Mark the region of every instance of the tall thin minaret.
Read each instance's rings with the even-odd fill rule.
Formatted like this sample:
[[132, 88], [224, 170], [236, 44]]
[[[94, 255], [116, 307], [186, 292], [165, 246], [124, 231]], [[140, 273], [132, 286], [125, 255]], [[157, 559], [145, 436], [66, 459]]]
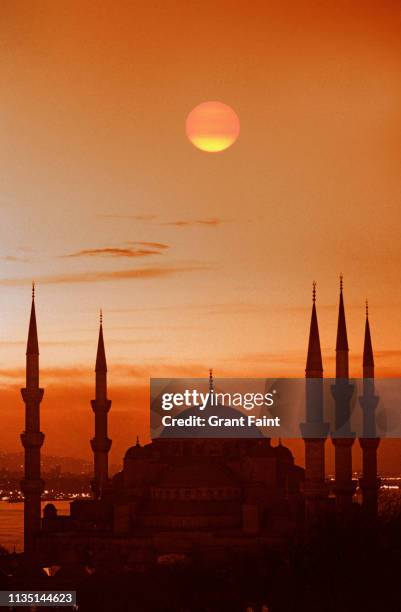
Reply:
[[104, 491], [108, 483], [108, 455], [112, 442], [108, 437], [108, 415], [111, 405], [111, 401], [107, 397], [107, 368], [103, 334], [103, 322], [102, 311], [100, 311], [100, 323], [95, 372], [96, 372], [96, 378], [95, 399], [90, 402], [95, 415], [95, 436], [91, 441], [91, 445], [94, 455], [94, 478], [92, 482], [92, 487], [93, 493], [96, 498], [100, 497]]
[[312, 295], [312, 309], [306, 367], [305, 371], [306, 381], [306, 421], [300, 426], [305, 445], [305, 481], [306, 519], [310, 522], [315, 522], [322, 516], [326, 509], [328, 493], [325, 481], [325, 443], [328, 432], [329, 425], [323, 422], [323, 368], [318, 324], [316, 308], [316, 284], [314, 281]]
[[213, 370], [211, 369], [209, 369], [209, 391], [210, 393], [214, 392], [214, 385], [213, 374]]
[[35, 307], [35, 287], [33, 283], [32, 290], [32, 302], [27, 345], [26, 356], [26, 387], [20, 390], [25, 404], [25, 430], [21, 435], [21, 439], [25, 452], [24, 478], [21, 482], [21, 489], [24, 495], [24, 551], [28, 555], [34, 551], [35, 545], [35, 538], [40, 530], [41, 520], [41, 495], [45, 485], [41, 477], [41, 467], [40, 452], [44, 439], [44, 435], [40, 430], [40, 405], [45, 391], [39, 387], [39, 351]]
[[336, 380], [332, 388], [332, 392], [335, 402], [335, 431], [332, 436], [335, 452], [335, 484], [336, 506], [337, 513], [341, 515], [347, 514], [351, 509], [353, 495], [355, 491], [355, 485], [352, 479], [352, 447], [354, 443], [355, 434], [350, 430], [350, 404], [355, 386], [349, 383], [349, 354], [343, 294], [343, 277], [340, 275], [340, 291], [336, 351]]
[[363, 413], [363, 436], [359, 440], [362, 451], [362, 456], [363, 474], [360, 480], [360, 487], [362, 491], [362, 506], [364, 510], [369, 516], [373, 518], [377, 516], [378, 506], [378, 491], [380, 484], [380, 480], [377, 475], [377, 451], [380, 441], [376, 436], [375, 412], [379, 401], [379, 397], [375, 395], [374, 374], [374, 360], [369, 321], [368, 304], [366, 301], [366, 313], [363, 358], [363, 393], [359, 400]]
[[343, 278], [341, 274], [340, 279], [340, 292], [339, 301], [338, 324], [337, 329], [336, 352], [336, 378], [349, 379], [349, 349], [348, 344], [346, 324], [344, 303], [343, 296]]

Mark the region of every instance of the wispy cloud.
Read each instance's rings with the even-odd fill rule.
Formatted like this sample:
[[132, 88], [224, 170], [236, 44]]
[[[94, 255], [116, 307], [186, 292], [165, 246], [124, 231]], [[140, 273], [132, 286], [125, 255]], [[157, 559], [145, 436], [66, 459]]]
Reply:
[[138, 241], [134, 242], [130, 242], [127, 244], [146, 246], [152, 248], [152, 247], [157, 249], [164, 250], [170, 248], [168, 244], [157, 242], [143, 242]]
[[156, 219], [156, 215], [150, 214], [140, 214], [136, 215], [122, 214], [99, 214], [98, 217], [106, 218], [123, 219], [131, 219], [141, 221], [148, 221]]
[[[184, 266], [182, 267], [176, 266], [164, 267], [141, 268], [122, 270], [58, 274], [39, 277], [38, 280], [41, 284], [65, 284], [86, 283], [105, 282], [123, 280], [162, 278], [182, 273], [195, 272], [210, 269], [206, 266]], [[30, 285], [32, 281], [28, 278], [13, 278], [9, 279], [0, 279], [0, 286], [16, 287], [21, 286]]]
[[135, 258], [161, 254], [165, 250], [170, 247], [166, 244], [154, 242], [130, 242], [131, 247], [104, 247], [88, 249], [84, 249], [62, 256], [64, 258], [95, 257], [131, 258]]
[[172, 226], [179, 227], [202, 226], [209, 226], [214, 227], [219, 225], [223, 223], [223, 220], [218, 218], [204, 218], [206, 219], [188, 220], [178, 220], [167, 222], [162, 223], [162, 225]]
[[[51, 380], [56, 379], [56, 380], [67, 379], [81, 380], [84, 377], [89, 377], [90, 373], [90, 367], [82, 365], [78, 367], [59, 367], [41, 368], [41, 375]], [[6, 368], [1, 371], [1, 379], [23, 379], [25, 375], [25, 368], [21, 367], [17, 367], [13, 368]]]
[[[181, 311], [191, 311], [200, 312], [205, 315], [215, 315], [219, 316], [234, 315], [265, 315], [271, 312], [284, 311], [294, 313], [302, 313], [310, 311], [310, 307], [292, 307], [283, 305], [269, 304], [264, 304], [233, 302], [235, 303], [223, 303], [189, 304], [187, 303], [178, 305]], [[177, 311], [177, 304], [166, 306], [153, 306], [122, 309], [114, 309], [113, 312], [168, 311]]]
[[[209, 217], [211, 218], [189, 219], [179, 219], [171, 221], [160, 221], [159, 225], [179, 227], [206, 226], [214, 227], [223, 223], [222, 219], [215, 217]], [[100, 214], [96, 215], [103, 218], [118, 219], [129, 219], [148, 222], [154, 222], [161, 217], [153, 214], [141, 214], [137, 215], [121, 214]]]
[[1, 256], [0, 258], [2, 261], [13, 262], [21, 263], [25, 263], [29, 262], [29, 259], [25, 257], [12, 256], [10, 255], [8, 256]]
[[[196, 361], [185, 363], [171, 363], [170, 356], [153, 359], [150, 364], [134, 365], [109, 361], [108, 363], [110, 382], [114, 381], [113, 386], [125, 380], [124, 384], [131, 385], [139, 382], [148, 386], [150, 377], [183, 377], [201, 377], [208, 378], [210, 365]], [[44, 385], [59, 383], [82, 383], [91, 383], [93, 378], [93, 364], [90, 360], [88, 363], [81, 363], [75, 366], [47, 367], [41, 368], [41, 379]], [[0, 375], [0, 388], [15, 385], [15, 381], [23, 380], [25, 375], [25, 367], [2, 368]], [[219, 369], [219, 376], [229, 376], [229, 369]]]

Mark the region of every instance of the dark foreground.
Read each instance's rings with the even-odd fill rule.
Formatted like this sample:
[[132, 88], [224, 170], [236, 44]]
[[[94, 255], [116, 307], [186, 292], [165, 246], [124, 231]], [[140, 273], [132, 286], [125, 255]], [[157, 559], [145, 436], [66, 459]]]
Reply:
[[0, 588], [13, 590], [24, 589], [49, 590], [76, 588], [78, 596], [79, 610], [83, 612], [126, 612], [131, 609], [140, 612], [243, 612], [247, 610], [277, 612], [394, 612], [401, 609], [401, 514], [398, 510], [381, 519], [375, 527], [359, 519], [350, 524], [341, 526], [328, 523], [293, 542], [286, 558], [268, 550], [260, 549], [258, 553], [247, 557], [229, 551], [224, 562], [206, 565], [195, 554], [191, 562], [177, 562], [129, 573], [117, 565], [64, 569], [50, 579], [38, 568], [27, 567], [20, 556], [3, 553], [0, 558], [1, 565]]

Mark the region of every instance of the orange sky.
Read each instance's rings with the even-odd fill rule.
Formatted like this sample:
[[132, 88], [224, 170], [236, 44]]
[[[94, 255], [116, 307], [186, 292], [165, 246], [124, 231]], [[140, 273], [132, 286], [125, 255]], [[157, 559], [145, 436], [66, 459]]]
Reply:
[[[2, 222], [0, 226], [0, 364], [3, 388], [1, 447], [10, 451], [20, 447], [17, 434], [23, 427], [23, 406], [16, 391], [22, 385], [31, 278], [38, 282], [37, 306], [45, 396], [42, 413], [46, 452], [90, 456], [91, 399], [99, 306], [104, 308], [106, 346], [110, 373], [112, 460], [117, 462], [138, 431], [144, 435], [147, 419], [146, 387], [149, 376], [204, 375], [212, 365], [217, 375], [304, 375], [312, 279], [318, 280], [318, 310], [326, 374], [333, 375], [338, 275], [343, 272], [353, 375], [360, 375], [364, 299], [368, 295], [378, 375], [399, 375], [401, 354], [400, 207], [401, 10], [398, 0], [357, 1], [204, 2], [31, 2], [4, 0], [0, 8], [0, 145]], [[224, 153], [209, 155], [194, 148], [185, 137], [185, 118], [195, 105], [208, 99], [227, 102], [241, 118], [241, 133], [237, 143]]]

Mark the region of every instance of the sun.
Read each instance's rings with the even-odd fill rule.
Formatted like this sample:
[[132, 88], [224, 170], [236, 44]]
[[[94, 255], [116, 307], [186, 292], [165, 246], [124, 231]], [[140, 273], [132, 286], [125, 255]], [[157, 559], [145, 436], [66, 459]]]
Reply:
[[214, 153], [223, 151], [231, 146], [238, 138], [240, 131], [240, 122], [238, 116], [230, 106], [218, 101], [208, 101], [199, 104], [190, 112], [186, 120], [186, 133], [188, 138], [193, 145], [202, 151]]

